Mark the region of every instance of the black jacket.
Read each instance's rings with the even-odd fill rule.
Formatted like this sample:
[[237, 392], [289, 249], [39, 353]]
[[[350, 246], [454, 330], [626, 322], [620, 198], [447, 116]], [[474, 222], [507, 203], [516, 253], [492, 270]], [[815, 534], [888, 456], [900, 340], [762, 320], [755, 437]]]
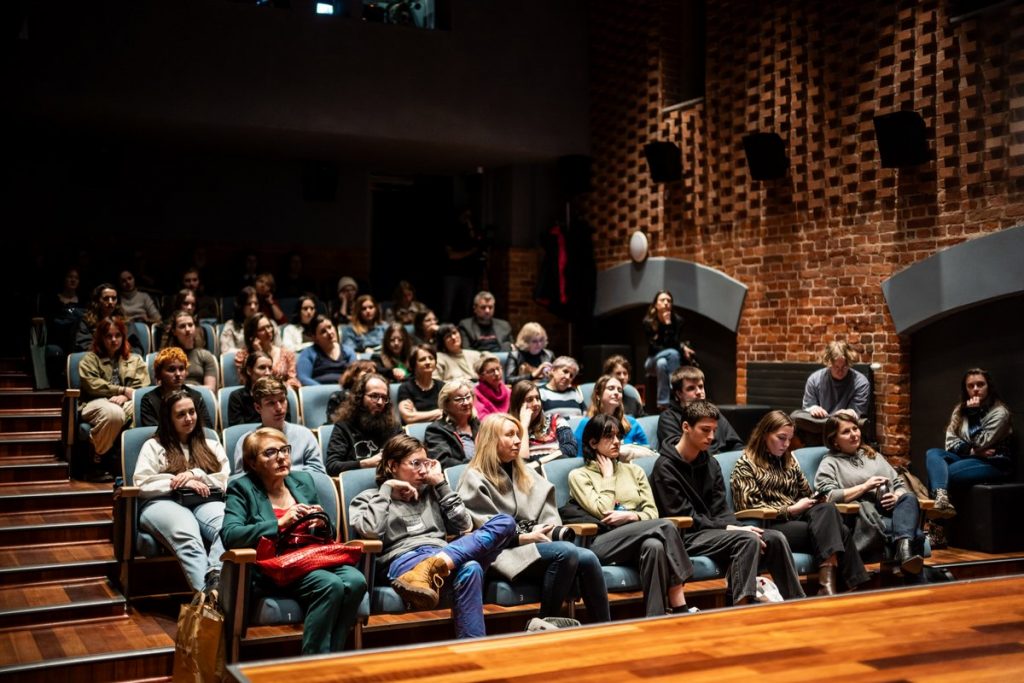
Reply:
[[[667, 447], [673, 451], [682, 435], [682, 408], [679, 402], [673, 397], [670, 401], [669, 407], [659, 415], [657, 432], [659, 449]], [[715, 437], [708, 452], [712, 455], [742, 449], [745, 445], [725, 416], [721, 415], [718, 420]]]
[[686, 463], [674, 448], [666, 449], [662, 446], [661, 454], [655, 463], [650, 479], [653, 492], [660, 516], [691, 516], [694, 521], [692, 528], [695, 532], [706, 529], [723, 529], [728, 525], [737, 523], [736, 517], [728, 505], [721, 468], [716, 459], [702, 451], [692, 463]]
[[[443, 469], [468, 462], [461, 439], [456, 432], [452, 424], [445, 419], [433, 422], [427, 427], [424, 438], [425, 446], [430, 457], [439, 460]], [[470, 425], [474, 439], [477, 435], [480, 422], [474, 418], [470, 420]]]
[[360, 461], [373, 456], [380, 452], [388, 439], [402, 431], [400, 427], [396, 427], [394, 432], [386, 435], [382, 438], [376, 439], [362, 433], [354, 425], [339, 421], [335, 426], [327, 447], [325, 467], [329, 476], [335, 476], [344, 471], [358, 469], [360, 465]]

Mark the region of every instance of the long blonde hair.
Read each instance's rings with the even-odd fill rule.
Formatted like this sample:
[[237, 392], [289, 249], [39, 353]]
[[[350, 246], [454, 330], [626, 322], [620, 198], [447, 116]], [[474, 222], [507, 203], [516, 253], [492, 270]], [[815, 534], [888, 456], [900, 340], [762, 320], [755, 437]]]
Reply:
[[[468, 465], [469, 469], [477, 470], [496, 488], [503, 493], [508, 491], [508, 479], [502, 469], [498, 451], [498, 445], [505, 422], [510, 422], [515, 425], [518, 433], [522, 434], [522, 424], [517, 418], [505, 413], [493, 413], [482, 420], [475, 442], [475, 453]], [[513, 476], [516, 487], [525, 492], [529, 492], [533, 485], [532, 476], [518, 455], [512, 462]]]

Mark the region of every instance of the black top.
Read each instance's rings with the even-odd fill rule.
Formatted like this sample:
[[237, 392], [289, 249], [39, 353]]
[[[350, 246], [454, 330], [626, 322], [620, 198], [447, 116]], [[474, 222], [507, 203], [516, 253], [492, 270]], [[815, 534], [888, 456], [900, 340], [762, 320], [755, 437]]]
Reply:
[[662, 451], [654, 465], [650, 479], [651, 485], [660, 516], [689, 516], [693, 518], [693, 531], [708, 529], [723, 529], [728, 525], [737, 523], [736, 517], [728, 506], [722, 472], [717, 460], [702, 451], [692, 463], [685, 462], [673, 449], [662, 446]]
[[[682, 434], [682, 407], [673, 397], [670, 401], [669, 407], [659, 415], [657, 432], [659, 448], [670, 448], [673, 452]], [[730, 451], [741, 450], [745, 445], [724, 415], [720, 415], [714, 439], [708, 451], [712, 455]]]
[[424, 391], [417, 385], [413, 379], [409, 379], [402, 383], [398, 389], [397, 400], [399, 404], [405, 400], [411, 400], [416, 410], [424, 412], [438, 409], [438, 397], [443, 384], [440, 380], [433, 379], [431, 389]]
[[[136, 417], [139, 426], [158, 426], [163, 397], [161, 390], [158, 386], [141, 398], [140, 415]], [[192, 398], [197, 414], [203, 414], [203, 425], [215, 429], [216, 425], [208, 424], [208, 412], [201, 394], [187, 385], [182, 389]], [[259, 422], [258, 418], [254, 421]]]
[[[225, 428], [239, 424], [260, 423], [261, 419], [255, 407], [250, 390], [244, 386], [234, 391], [229, 397], [228, 412]], [[289, 402], [285, 419], [286, 422], [292, 422], [291, 406]]]

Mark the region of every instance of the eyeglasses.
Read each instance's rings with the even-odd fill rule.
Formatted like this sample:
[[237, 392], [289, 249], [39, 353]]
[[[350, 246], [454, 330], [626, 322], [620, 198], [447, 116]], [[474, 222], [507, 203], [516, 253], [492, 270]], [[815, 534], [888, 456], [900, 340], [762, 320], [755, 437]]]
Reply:
[[501, 374], [501, 370], [500, 366], [496, 366], [485, 369], [482, 374], [494, 374], [496, 375]]
[[430, 468], [432, 461], [428, 459], [418, 459], [404, 463], [414, 470], [418, 471], [422, 470], [426, 470]]
[[534, 344], [543, 344], [548, 342], [546, 341], [548, 341], [546, 337], [537, 337], [529, 340], [529, 343]]
[[272, 459], [276, 457], [280, 454], [290, 457], [293, 448], [289, 445], [285, 445], [280, 447], [273, 447], [266, 449], [262, 452], [263, 458]]
[[451, 399], [453, 402], [461, 404], [470, 404], [473, 400], [473, 395], [461, 395], [459, 396], [453, 396]]
[[384, 403], [388, 402], [389, 398], [388, 394], [381, 394], [376, 393], [372, 394], [366, 394], [365, 397], [369, 400], [376, 403]]

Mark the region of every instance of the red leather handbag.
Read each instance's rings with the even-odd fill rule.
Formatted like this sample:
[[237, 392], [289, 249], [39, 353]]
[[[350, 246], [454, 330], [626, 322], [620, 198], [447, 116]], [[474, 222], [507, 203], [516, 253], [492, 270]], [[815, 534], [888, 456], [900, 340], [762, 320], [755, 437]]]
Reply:
[[288, 585], [317, 569], [327, 569], [343, 565], [356, 565], [362, 557], [362, 546], [344, 544], [333, 541], [334, 533], [328, 516], [323, 512], [316, 512], [301, 517], [279, 533], [276, 541], [264, 536], [258, 543], [256, 565], [264, 575], [280, 586]]

